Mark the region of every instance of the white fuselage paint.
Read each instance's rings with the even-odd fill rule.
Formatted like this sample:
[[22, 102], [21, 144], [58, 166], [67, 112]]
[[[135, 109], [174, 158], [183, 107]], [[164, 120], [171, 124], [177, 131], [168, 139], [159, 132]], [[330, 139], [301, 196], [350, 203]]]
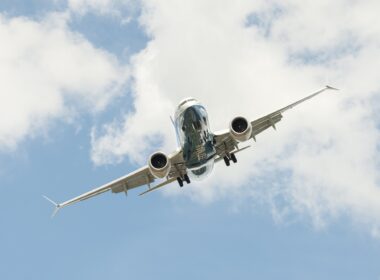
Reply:
[[215, 153], [215, 148], [213, 142], [213, 135], [210, 130], [207, 112], [203, 106], [198, 101], [193, 98], [188, 98], [182, 101], [181, 101], [175, 113], [175, 123], [177, 138], [182, 149], [186, 167], [190, 176], [195, 179], [199, 179], [208, 175], [213, 169]]

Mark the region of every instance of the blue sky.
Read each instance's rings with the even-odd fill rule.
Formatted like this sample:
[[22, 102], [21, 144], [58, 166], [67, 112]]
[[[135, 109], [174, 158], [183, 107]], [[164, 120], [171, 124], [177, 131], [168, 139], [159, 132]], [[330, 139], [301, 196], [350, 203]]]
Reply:
[[[129, 148], [119, 153], [96, 144], [108, 139], [103, 125], [113, 128], [107, 131], [124, 141], [128, 133], [123, 134], [118, 124], [125, 120], [125, 114], [141, 114], [138, 99], [139, 83], [146, 81], [138, 74], [145, 71], [130, 70], [135, 74], [128, 78], [99, 112], [77, 105], [82, 99], [66, 106], [76, 112], [70, 117], [66, 114], [48, 114], [49, 121], [27, 131], [29, 135], [16, 138], [14, 145], [1, 147], [0, 151], [0, 249], [0, 279], [141, 279], [163, 278], [170, 279], [380, 279], [380, 240], [367, 232], [379, 225], [374, 218], [347, 209], [351, 204], [342, 204], [333, 209], [328, 202], [315, 209], [309, 209], [294, 197], [285, 195], [273, 198], [271, 202], [288, 205], [292, 200], [296, 206], [285, 206], [290, 212], [278, 222], [268, 201], [253, 198], [249, 190], [273, 189], [277, 182], [282, 182], [283, 169], [277, 169], [270, 175], [258, 164], [259, 179], [244, 181], [229, 194], [229, 188], [198, 190], [205, 185], [194, 183], [180, 191], [185, 194], [171, 193], [164, 195], [159, 191], [143, 197], [137, 196], [141, 189], [131, 191], [127, 196], [108, 193], [63, 209], [54, 219], [50, 219], [52, 206], [42, 198], [43, 193], [57, 201], [65, 200], [134, 170], [143, 164]], [[106, 53], [112, 69], [124, 66], [142, 70], [146, 62], [142, 56], [139, 61], [142, 65], [130, 64], [131, 58], [151, 44], [164, 54], [166, 44], [156, 38], [165, 33], [164, 39], [170, 37], [171, 33], [157, 32], [155, 42], [142, 25], [139, 9], [130, 12], [126, 9], [124, 14], [100, 13], [94, 10], [81, 14], [72, 11], [65, 30], [81, 36], [96, 49]], [[65, 12], [68, 8], [65, 1], [9, 1], [0, 2], [0, 13], [10, 19], [22, 16], [29, 20], [38, 22], [53, 11]], [[290, 135], [281, 132], [264, 135], [263, 150]], [[247, 158], [227, 171], [223, 165], [217, 166], [216, 174], [223, 172], [232, 176], [251, 159]], [[207, 100], [212, 112], [219, 116], [217, 101], [211, 102], [213, 97], [199, 91], [200, 99]], [[163, 72], [173, 70], [173, 81], [183, 81], [175, 76], [180, 71], [169, 60], [167, 65], [159, 64]], [[104, 90], [115, 83], [119, 73], [105, 81]], [[165, 130], [170, 124], [168, 113], [160, 121]], [[327, 196], [321, 196], [310, 204], [328, 201]], [[260, 158], [259, 146], [248, 152]], [[173, 103], [182, 98], [182, 93], [173, 93]], [[160, 86], [165, 73], [154, 81]], [[103, 64], [102, 53], [93, 52]], [[176, 87], [170, 84], [162, 87], [168, 91]], [[291, 169], [291, 178], [298, 176], [297, 170]], [[145, 104], [149, 110], [161, 104]], [[240, 108], [230, 111], [226, 107], [226, 114], [233, 114]], [[95, 129], [102, 135], [90, 137]], [[131, 147], [138, 151], [145, 147], [143, 143], [138, 147]], [[122, 24], [121, 19], [131, 17], [127, 23]], [[322, 214], [323, 226], [317, 222]], [[265, 164], [271, 165], [272, 160], [265, 159]], [[130, 139], [135, 146], [139, 139]], [[313, 106], [300, 112], [306, 114]], [[281, 153], [274, 159], [282, 161]], [[196, 71], [197, 64], [188, 66]], [[290, 132], [294, 122], [290, 117]], [[167, 133], [167, 137], [174, 136], [172, 131]], [[108, 152], [114, 156], [108, 157], [103, 154]], [[212, 176], [206, 184], [216, 179]], [[267, 114], [273, 107], [266, 107]], [[171, 184], [172, 190], [179, 187]], [[194, 81], [188, 76], [184, 80]], [[289, 192], [296, 189], [286, 187]], [[325, 107], [327, 115], [330, 107]], [[154, 146], [150, 150], [162, 148]]]

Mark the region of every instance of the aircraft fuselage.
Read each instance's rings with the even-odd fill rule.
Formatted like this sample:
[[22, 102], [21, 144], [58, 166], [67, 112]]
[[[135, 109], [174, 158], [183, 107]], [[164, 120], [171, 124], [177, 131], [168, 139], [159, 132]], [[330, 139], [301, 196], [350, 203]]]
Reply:
[[175, 114], [175, 125], [179, 143], [182, 149], [186, 168], [189, 170], [189, 174], [192, 178], [197, 179], [205, 177], [212, 171], [214, 163], [214, 157], [216, 154], [215, 148], [213, 142], [213, 135], [210, 129], [209, 124], [208, 115], [204, 107], [196, 100], [192, 98], [187, 98], [180, 103]]

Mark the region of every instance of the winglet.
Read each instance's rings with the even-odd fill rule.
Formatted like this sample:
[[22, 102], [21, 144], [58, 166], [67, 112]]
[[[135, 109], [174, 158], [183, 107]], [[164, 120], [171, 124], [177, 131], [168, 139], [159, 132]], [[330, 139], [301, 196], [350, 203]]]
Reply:
[[334, 90], [339, 91], [339, 89], [328, 85], [326, 85], [326, 89]]
[[52, 214], [51, 218], [54, 218], [55, 216], [61, 208], [61, 205], [55, 202], [51, 199], [44, 195], [42, 196], [56, 207], [55, 208]]

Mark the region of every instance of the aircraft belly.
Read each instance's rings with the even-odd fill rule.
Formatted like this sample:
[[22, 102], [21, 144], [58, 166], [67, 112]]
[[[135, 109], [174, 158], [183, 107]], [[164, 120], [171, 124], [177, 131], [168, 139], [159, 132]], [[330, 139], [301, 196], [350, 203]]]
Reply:
[[204, 146], [202, 145], [198, 145], [200, 146], [197, 146], [194, 153], [198, 160], [199, 161], [205, 160], [207, 157], [206, 150]]
[[186, 162], [186, 166], [189, 168], [193, 168], [198, 167], [203, 165], [209, 160], [215, 156], [215, 150], [212, 144], [213, 143], [206, 143], [206, 144], [195, 146], [192, 150], [188, 159]]

